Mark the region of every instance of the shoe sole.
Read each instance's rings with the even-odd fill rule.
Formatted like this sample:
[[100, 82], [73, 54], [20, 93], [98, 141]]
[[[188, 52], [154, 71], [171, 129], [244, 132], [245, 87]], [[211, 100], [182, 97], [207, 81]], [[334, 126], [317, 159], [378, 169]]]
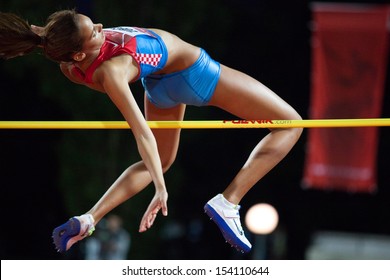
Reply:
[[227, 242], [238, 250], [244, 253], [248, 253], [251, 249], [251, 248], [241, 241], [236, 235], [230, 228], [229, 226], [213, 207], [208, 204], [207, 203], [204, 207], [205, 212], [214, 222], [218, 227], [222, 233], [223, 236]]
[[66, 251], [67, 244], [70, 239], [76, 236], [80, 233], [80, 228], [81, 228], [79, 220], [75, 218], [71, 218], [71, 219], [62, 225], [54, 229], [52, 237], [54, 242], [55, 247], [57, 251], [62, 253]]

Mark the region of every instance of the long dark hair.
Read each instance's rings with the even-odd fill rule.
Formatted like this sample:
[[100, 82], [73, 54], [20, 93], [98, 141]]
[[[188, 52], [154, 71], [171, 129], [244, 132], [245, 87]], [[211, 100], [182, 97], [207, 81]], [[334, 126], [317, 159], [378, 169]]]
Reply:
[[0, 57], [7, 59], [18, 56], [30, 53], [39, 45], [41, 44], [41, 37], [37, 35], [32, 31], [28, 22], [22, 19], [16, 15], [9, 13], [0, 13]]
[[68, 62], [73, 61], [72, 55], [82, 50], [83, 41], [80, 34], [78, 24], [77, 12], [73, 10], [62, 10], [54, 13], [48, 17], [43, 34], [38, 35], [33, 32], [28, 22], [15, 14], [9, 13], [4, 13], [0, 12], [0, 58], [7, 59], [31, 53], [36, 47], [42, 47], [45, 55], [50, 59], [57, 62]]

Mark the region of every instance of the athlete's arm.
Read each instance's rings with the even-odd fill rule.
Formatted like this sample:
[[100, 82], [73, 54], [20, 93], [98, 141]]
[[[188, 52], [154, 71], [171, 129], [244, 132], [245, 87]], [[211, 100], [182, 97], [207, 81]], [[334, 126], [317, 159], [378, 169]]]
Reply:
[[130, 68], [127, 64], [123, 66], [119, 63], [108, 61], [103, 66], [97, 69], [96, 77], [102, 84], [109, 97], [120, 111], [130, 126], [135, 138], [140, 155], [152, 178], [156, 189], [156, 193], [146, 212], [141, 222], [140, 231], [144, 231], [152, 225], [156, 215], [161, 208], [163, 215], [167, 215], [167, 201], [168, 195], [167, 193], [160, 159], [155, 138], [135, 100], [129, 87], [128, 82], [136, 77], [138, 73], [138, 68], [133, 65]]

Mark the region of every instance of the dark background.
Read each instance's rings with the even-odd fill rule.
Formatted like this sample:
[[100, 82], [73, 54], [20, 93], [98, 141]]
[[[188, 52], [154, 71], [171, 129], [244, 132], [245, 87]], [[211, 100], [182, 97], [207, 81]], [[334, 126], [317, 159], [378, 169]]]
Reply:
[[[120, 25], [155, 27], [171, 31], [187, 41], [205, 48], [214, 59], [249, 74], [267, 85], [295, 108], [306, 119], [310, 100], [310, 25], [311, 17], [309, 1], [239, 0], [122, 1], [82, 0], [78, 1], [20, 0], [2, 0], [0, 10], [20, 14], [32, 24], [42, 24], [50, 13], [60, 9], [75, 7], [106, 27]], [[83, 259], [83, 241], [63, 256], [55, 252], [51, 239], [51, 230], [72, 216], [81, 214], [88, 210], [125, 168], [139, 158], [135, 143], [128, 130], [0, 130], [1, 239], [0, 254], [2, 259]], [[203, 213], [204, 202], [223, 190], [243, 164], [253, 147], [266, 132], [262, 130], [183, 130], [181, 144], [176, 162], [165, 177], [169, 193], [169, 218], [159, 217], [153, 229], [143, 234], [137, 232], [140, 220], [153, 194], [152, 186], [115, 210], [124, 220], [124, 225], [133, 238], [129, 259], [241, 259], [253, 256], [236, 254], [224, 241], [216, 226]], [[242, 218], [251, 205], [265, 201], [275, 206], [280, 215], [279, 232], [283, 232], [284, 240], [278, 255], [269, 254], [268, 258], [302, 259], [314, 233], [320, 230], [390, 235], [390, 180], [388, 164], [390, 133], [389, 128], [380, 128], [380, 139], [378, 156], [378, 192], [368, 194], [307, 190], [301, 187], [305, 150], [306, 132], [288, 156], [248, 193], [242, 202]], [[38, 53], [0, 63], [0, 120], [119, 120], [123, 119], [107, 97], [71, 83], [61, 74], [57, 66]], [[225, 119], [233, 117], [215, 108], [191, 108], [187, 110], [186, 119], [193, 120]], [[389, 117], [389, 78], [388, 74], [384, 98], [382, 117]], [[140, 84], [134, 84], [131, 89], [142, 106], [143, 94]]]

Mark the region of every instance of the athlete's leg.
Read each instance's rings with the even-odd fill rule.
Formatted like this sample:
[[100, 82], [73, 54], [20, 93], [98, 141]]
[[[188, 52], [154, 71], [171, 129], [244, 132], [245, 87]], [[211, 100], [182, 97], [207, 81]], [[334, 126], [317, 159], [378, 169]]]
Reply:
[[[95, 225], [109, 212], [138, 193], [151, 183], [152, 179], [144, 163], [141, 161], [132, 165], [123, 172], [121, 176], [117, 179], [96, 204], [86, 214], [73, 218], [53, 231], [53, 237], [57, 250], [61, 252], [68, 250], [73, 244], [91, 234], [92, 234]], [[180, 129], [162, 130], [154, 130], [153, 132], [157, 143], [163, 170], [167, 171], [175, 159], [178, 147], [180, 134]], [[185, 105], [179, 105], [170, 109], [159, 109], [152, 104], [145, 97], [145, 114], [147, 120], [183, 120], [185, 109]]]
[[[300, 115], [289, 105], [268, 88], [256, 80], [245, 74], [222, 65], [221, 66], [221, 75], [213, 97], [208, 104], [219, 107], [241, 118], [249, 120], [262, 119], [278, 120], [301, 119]], [[252, 152], [247, 161], [223, 193], [226, 199], [234, 204], [238, 204], [243, 197], [254, 185], [257, 182], [284, 158], [298, 140], [302, 132], [302, 128], [290, 128], [286, 129], [272, 129], [269, 134], [261, 140]]]
[[[246, 162], [235, 177], [222, 194], [219, 194], [206, 203], [204, 208], [206, 212], [210, 217], [218, 226], [226, 240], [234, 247], [243, 252], [249, 252], [252, 246], [244, 234], [241, 224], [239, 212], [240, 207], [238, 204], [246, 193], [266, 174], [279, 162], [283, 159], [297, 141], [303, 129], [293, 128], [290, 129], [277, 129], [273, 130], [257, 144]], [[249, 120], [262, 119], [301, 119], [296, 111], [274, 93], [259, 82], [252, 78], [240, 72], [221, 65], [221, 73], [220, 78], [213, 96], [208, 105], [217, 106], [241, 118]]]

